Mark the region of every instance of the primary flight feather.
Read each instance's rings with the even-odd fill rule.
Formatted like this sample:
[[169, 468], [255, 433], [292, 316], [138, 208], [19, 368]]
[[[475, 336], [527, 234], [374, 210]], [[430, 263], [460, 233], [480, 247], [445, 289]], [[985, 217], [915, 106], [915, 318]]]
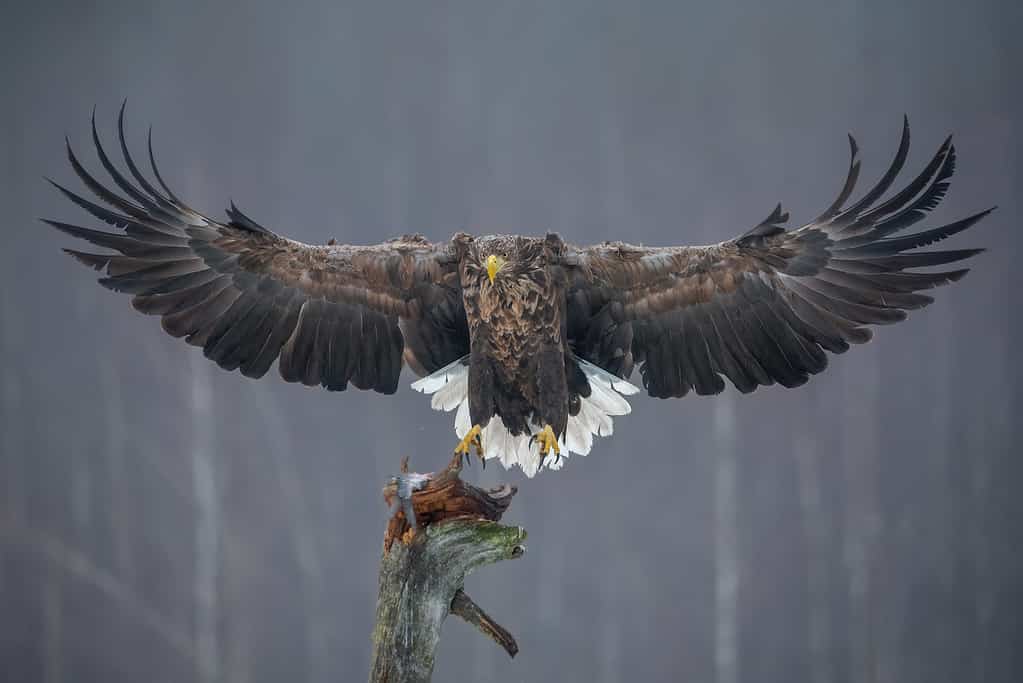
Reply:
[[934, 300], [922, 291], [960, 279], [967, 269], [933, 270], [978, 254], [979, 249], [916, 251], [971, 227], [991, 210], [942, 226], [905, 234], [943, 199], [955, 167], [955, 147], [947, 139], [919, 175], [882, 202], [905, 164], [910, 130], [906, 122], [897, 154], [883, 177], [858, 200], [847, 206], [859, 173], [858, 149], [853, 138], [846, 182], [836, 200], [814, 221], [789, 231], [780, 205], [760, 224], [736, 238], [708, 247], [641, 247], [618, 242], [579, 248], [550, 233], [542, 238], [458, 234], [442, 244], [411, 234], [375, 246], [307, 245], [279, 235], [248, 218], [232, 204], [222, 223], [191, 209], [167, 187], [148, 148], [152, 181], [140, 171], [125, 144], [122, 107], [118, 122], [120, 148], [130, 179], [107, 156], [93, 122], [93, 138], [99, 161], [119, 191], [109, 189], [90, 174], [67, 145], [71, 167], [101, 204], [54, 183], [62, 194], [96, 218], [124, 232], [108, 232], [47, 220], [52, 226], [109, 252], [65, 251], [105, 275], [98, 281], [109, 289], [130, 294], [136, 310], [161, 317], [163, 330], [196, 346], [221, 367], [258, 379], [276, 362], [284, 380], [339, 391], [349, 386], [393, 394], [404, 364], [423, 377], [412, 388], [431, 394], [433, 408], [456, 412], [457, 451], [519, 465], [531, 477], [542, 467], [559, 468], [570, 453], [588, 454], [594, 437], [612, 434], [612, 418], [631, 411], [625, 397], [638, 391], [628, 380], [637, 365], [646, 392], [660, 398], [720, 393], [727, 379], [743, 394], [765, 385], [799, 386], [828, 365], [826, 351], [841, 353], [872, 338], [869, 326], [897, 322]]

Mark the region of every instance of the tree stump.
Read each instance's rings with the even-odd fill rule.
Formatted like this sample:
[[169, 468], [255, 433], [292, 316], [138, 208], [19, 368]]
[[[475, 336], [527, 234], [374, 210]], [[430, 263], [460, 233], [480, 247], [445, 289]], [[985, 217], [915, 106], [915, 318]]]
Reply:
[[453, 612], [494, 640], [513, 657], [519, 649], [512, 635], [493, 620], [462, 590], [465, 576], [478, 567], [523, 555], [526, 531], [497, 523], [517, 490], [507, 484], [487, 491], [460, 480], [461, 456], [456, 456], [444, 471], [426, 474], [410, 473], [404, 459], [400, 473], [384, 488], [384, 499], [396, 509], [388, 523], [379, 574], [379, 584], [370, 683], [405, 683], [430, 681], [435, 651], [444, 619]]

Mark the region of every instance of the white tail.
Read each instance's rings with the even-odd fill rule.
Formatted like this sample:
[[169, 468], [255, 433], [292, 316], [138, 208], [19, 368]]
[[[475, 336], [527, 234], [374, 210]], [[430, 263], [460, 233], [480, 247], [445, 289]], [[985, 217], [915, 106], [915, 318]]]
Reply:
[[[592, 364], [576, 358], [592, 389], [589, 397], [581, 397], [579, 414], [569, 417], [565, 435], [560, 439], [561, 460], [548, 456], [543, 464], [550, 469], [560, 469], [571, 454], [587, 455], [591, 450], [594, 436], [610, 436], [613, 432], [612, 417], [629, 414], [632, 408], [624, 396], [635, 394], [640, 390], [630, 383]], [[468, 367], [463, 358], [411, 384], [413, 390], [432, 395], [431, 405], [433, 409], [449, 412], [457, 408], [455, 419], [455, 431], [458, 438], [464, 437], [471, 427], [468, 403]], [[483, 429], [481, 439], [486, 459], [498, 458], [507, 469], [518, 464], [528, 477], [533, 477], [540, 468], [539, 446], [530, 438], [543, 427], [530, 422], [531, 434], [512, 435], [499, 417], [494, 416]]]

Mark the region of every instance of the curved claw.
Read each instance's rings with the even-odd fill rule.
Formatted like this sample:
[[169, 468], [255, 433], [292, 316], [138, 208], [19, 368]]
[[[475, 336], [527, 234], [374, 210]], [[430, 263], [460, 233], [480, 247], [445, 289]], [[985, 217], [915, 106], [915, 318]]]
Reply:
[[485, 469], [485, 461], [484, 452], [481, 440], [481, 427], [475, 424], [454, 449], [454, 453], [461, 455], [465, 458], [466, 462], [471, 462], [470, 454], [474, 447], [476, 455], [481, 461]]
[[[472, 461], [472, 455], [467, 451], [461, 453], [462, 459], [464, 464], [471, 467]], [[486, 460], [482, 453], [477, 450], [476, 456], [480, 461], [483, 469], [485, 470], [486, 466]]]
[[547, 423], [541, 431], [533, 435], [532, 439], [539, 443], [540, 447], [540, 463], [541, 467], [549, 453], [553, 450], [557, 462], [560, 461], [561, 455], [558, 440], [551, 425]]

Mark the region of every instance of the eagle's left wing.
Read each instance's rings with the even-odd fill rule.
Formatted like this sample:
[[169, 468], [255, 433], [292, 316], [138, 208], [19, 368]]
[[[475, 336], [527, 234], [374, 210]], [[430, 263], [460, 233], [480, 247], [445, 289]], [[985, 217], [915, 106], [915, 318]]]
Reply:
[[124, 142], [122, 106], [119, 129], [123, 160], [134, 182], [121, 173], [103, 150], [93, 119], [93, 138], [100, 161], [122, 194], [103, 186], [83, 167], [68, 145], [68, 156], [73, 169], [102, 205], [53, 183], [69, 199], [95, 217], [125, 232], [108, 232], [56, 221], [45, 221], [64, 232], [112, 252], [98, 253], [64, 250], [83, 263], [106, 274], [99, 282], [111, 290], [133, 295], [132, 305], [141, 312], [162, 317], [163, 330], [203, 349], [206, 356], [227, 370], [239, 370], [248, 377], [262, 377], [276, 361], [284, 380], [340, 391], [351, 385], [386, 393], [395, 392], [403, 362], [420, 374], [431, 372], [467, 354], [469, 341], [455, 259], [449, 244], [434, 245], [417, 235], [368, 246], [310, 245], [283, 237], [247, 218], [232, 205], [227, 222], [218, 222], [190, 208], [166, 186], [149, 154], [157, 188], [138, 170]]
[[798, 386], [827, 366], [825, 350], [840, 353], [871, 338], [869, 326], [905, 320], [907, 310], [922, 308], [934, 299], [917, 292], [960, 279], [967, 269], [936, 272], [910, 270], [956, 262], [980, 252], [976, 249], [918, 252], [913, 249], [935, 243], [972, 226], [991, 210], [946, 225], [903, 236], [891, 236], [919, 222], [944, 196], [955, 167], [955, 149], [947, 139], [918, 178], [886, 201], [876, 204], [900, 172], [908, 151], [909, 131], [906, 124], [896, 158], [880, 181], [854, 204], [844, 209], [860, 170], [855, 141], [850, 136], [851, 158], [846, 182], [836, 201], [816, 220], [790, 232], [779, 226], [788, 219], [779, 206], [765, 221], [738, 238], [714, 246], [649, 248], [613, 243], [584, 248], [568, 247], [562, 258], [571, 278], [567, 296], [569, 337], [578, 355], [625, 378], [638, 363], [647, 392], [656, 397], [680, 397], [692, 390], [701, 395], [721, 392], [725, 376], [743, 393], [762, 385]]

